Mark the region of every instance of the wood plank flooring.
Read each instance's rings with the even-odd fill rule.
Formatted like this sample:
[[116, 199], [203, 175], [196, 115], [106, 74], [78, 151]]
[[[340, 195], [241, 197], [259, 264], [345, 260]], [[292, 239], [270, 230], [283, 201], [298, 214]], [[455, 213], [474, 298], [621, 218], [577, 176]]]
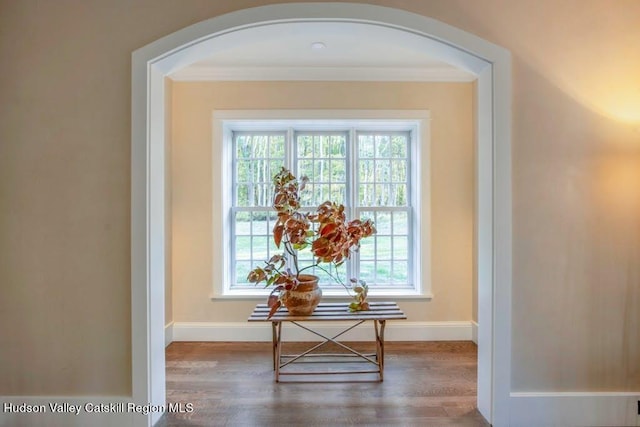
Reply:
[[[385, 350], [385, 382], [375, 382], [375, 375], [355, 382], [345, 382], [331, 376], [289, 383], [274, 383], [271, 343], [247, 343], [175, 342], [166, 349], [167, 371], [167, 403], [193, 403], [193, 413], [166, 413], [157, 425], [161, 427], [180, 426], [245, 426], [249, 427], [292, 426], [489, 426], [475, 407], [476, 395], [477, 346], [470, 342], [387, 342]], [[297, 352], [308, 347], [309, 343], [285, 343], [283, 350]], [[367, 350], [367, 343], [351, 343], [355, 349]]]

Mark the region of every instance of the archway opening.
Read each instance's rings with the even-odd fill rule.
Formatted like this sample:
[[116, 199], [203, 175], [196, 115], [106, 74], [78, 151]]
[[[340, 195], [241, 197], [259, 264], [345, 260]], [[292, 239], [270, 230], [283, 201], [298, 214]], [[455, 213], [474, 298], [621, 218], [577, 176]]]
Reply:
[[479, 345], [478, 408], [488, 420], [495, 423], [508, 416], [506, 411], [510, 379], [510, 284], [511, 252], [510, 232], [511, 220], [510, 181], [509, 52], [431, 19], [384, 7], [348, 4], [294, 4], [269, 6], [237, 12], [199, 23], [155, 42], [134, 53], [132, 131], [132, 297], [133, 399], [139, 402], [164, 404], [164, 221], [165, 135], [164, 78], [177, 70], [222, 51], [252, 35], [256, 28], [294, 23], [301, 24], [322, 20], [381, 32], [394, 31], [440, 59], [477, 76], [476, 109], [476, 184], [477, 188], [476, 221]]

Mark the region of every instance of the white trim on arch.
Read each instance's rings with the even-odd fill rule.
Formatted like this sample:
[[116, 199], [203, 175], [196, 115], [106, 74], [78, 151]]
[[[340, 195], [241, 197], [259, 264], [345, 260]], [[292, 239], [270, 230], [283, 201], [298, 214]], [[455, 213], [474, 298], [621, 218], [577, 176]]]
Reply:
[[[165, 400], [164, 357], [164, 89], [163, 80], [168, 74], [196, 61], [212, 55], [226, 43], [233, 43], [255, 35], [261, 27], [304, 22], [327, 22], [346, 25], [361, 26], [380, 31], [399, 31], [409, 42], [418, 43], [433, 56], [477, 75], [477, 216], [479, 349], [478, 408], [493, 425], [508, 425], [509, 419], [511, 336], [511, 117], [511, 69], [509, 52], [475, 36], [424, 16], [386, 7], [346, 3], [291, 3], [251, 8], [213, 18], [191, 26], [151, 43], [133, 53], [132, 82], [132, 374], [133, 401], [140, 404], [163, 404]], [[153, 413], [139, 425], [152, 425], [161, 414]]]

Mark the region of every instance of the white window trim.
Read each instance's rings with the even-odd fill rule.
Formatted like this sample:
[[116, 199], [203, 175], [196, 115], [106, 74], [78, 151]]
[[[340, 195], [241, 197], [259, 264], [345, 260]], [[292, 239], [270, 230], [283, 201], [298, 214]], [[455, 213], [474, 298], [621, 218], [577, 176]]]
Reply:
[[[220, 186], [232, 173], [233, 155], [230, 143], [233, 129], [252, 130], [272, 130], [300, 126], [315, 130], [334, 130], [343, 124], [346, 130], [356, 127], [360, 130], [412, 130], [411, 156], [411, 185], [416, 187], [410, 192], [415, 212], [412, 224], [415, 236], [419, 236], [413, 251], [414, 289], [370, 289], [370, 297], [388, 297], [414, 299], [431, 299], [431, 252], [430, 115], [429, 110], [215, 110], [213, 114], [212, 145], [212, 186], [214, 190], [212, 200], [213, 223], [212, 248], [212, 272], [213, 286], [212, 299], [262, 299], [272, 291], [259, 284], [253, 289], [231, 289], [229, 269], [230, 261], [230, 250], [225, 248], [231, 238], [231, 220], [229, 216], [232, 194], [231, 186]], [[323, 289], [323, 298], [344, 298], [348, 296], [345, 290], [335, 289]], [[323, 125], [317, 121], [325, 120], [331, 124]], [[220, 213], [220, 220], [215, 220], [215, 212]]]

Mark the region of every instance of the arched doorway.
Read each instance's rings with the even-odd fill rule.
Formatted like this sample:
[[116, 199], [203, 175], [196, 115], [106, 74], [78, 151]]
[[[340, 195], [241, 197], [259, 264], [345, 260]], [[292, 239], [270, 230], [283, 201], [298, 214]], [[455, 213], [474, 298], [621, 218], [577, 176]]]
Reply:
[[[426, 17], [390, 8], [360, 4], [306, 3], [267, 6], [243, 10], [207, 20], [174, 33], [136, 51], [133, 55], [132, 92], [132, 382], [134, 402], [141, 404], [161, 404], [165, 403], [164, 366], [164, 179], [165, 173], [164, 104], [164, 76], [199, 60], [213, 55], [227, 43], [256, 27], [320, 21], [369, 26], [404, 32], [418, 38], [431, 55], [474, 74], [477, 78], [476, 133], [476, 182], [477, 188], [476, 223], [479, 341], [478, 364], [478, 409], [493, 424], [506, 424], [508, 420], [508, 402], [510, 387], [511, 273], [510, 60], [508, 51], [467, 33]], [[153, 413], [146, 422], [153, 423], [161, 414]]]

